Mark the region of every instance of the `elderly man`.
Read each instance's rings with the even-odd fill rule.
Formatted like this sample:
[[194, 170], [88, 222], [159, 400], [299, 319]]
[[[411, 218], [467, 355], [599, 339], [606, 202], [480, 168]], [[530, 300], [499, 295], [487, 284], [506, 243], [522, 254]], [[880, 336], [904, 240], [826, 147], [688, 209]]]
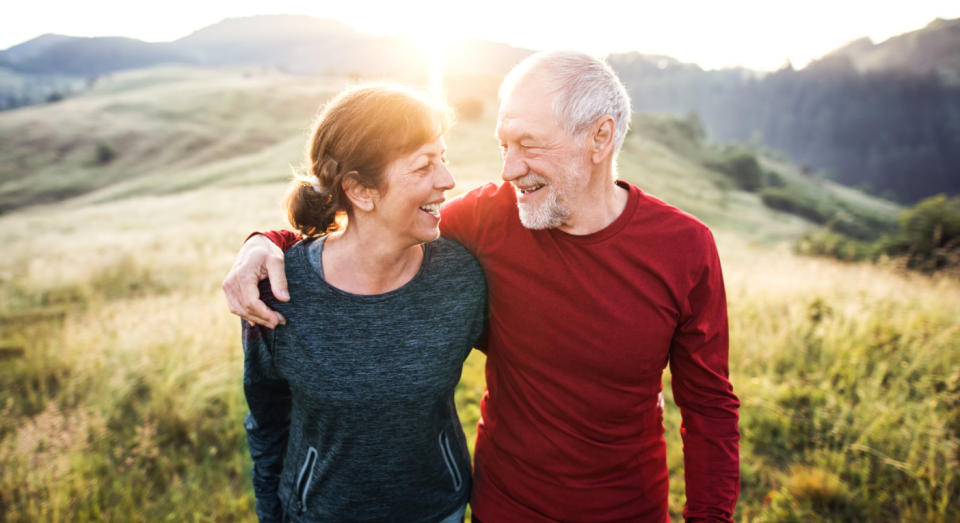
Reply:
[[[660, 399], [664, 367], [671, 365], [674, 397], [681, 411], [687, 500], [683, 515], [689, 520], [731, 521], [739, 489], [738, 402], [728, 378], [728, 338], [724, 289], [719, 261], [711, 232], [696, 219], [616, 178], [616, 158], [626, 135], [631, 111], [625, 88], [605, 62], [577, 52], [546, 52], [533, 55], [514, 68], [504, 81], [496, 131], [503, 154], [502, 185], [485, 185], [449, 203], [442, 211], [441, 233], [465, 245], [481, 262], [488, 282], [490, 307], [485, 391], [477, 433], [472, 506], [475, 521], [493, 522], [604, 521], [667, 521], [668, 475]], [[224, 285], [232, 311], [251, 321], [272, 326], [280, 319], [257, 299], [256, 280], [269, 275], [276, 294], [283, 297], [282, 252], [262, 237], [256, 237], [245, 246]], [[294, 240], [288, 232], [266, 234], [282, 247]]]

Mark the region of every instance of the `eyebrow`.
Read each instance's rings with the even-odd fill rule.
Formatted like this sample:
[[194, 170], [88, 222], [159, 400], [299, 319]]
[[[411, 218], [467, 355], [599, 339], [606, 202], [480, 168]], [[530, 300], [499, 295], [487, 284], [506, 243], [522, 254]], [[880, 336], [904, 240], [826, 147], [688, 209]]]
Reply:
[[416, 165], [420, 163], [422, 158], [426, 157], [428, 160], [428, 162], [434, 158], [440, 157], [444, 156], [448, 149], [444, 148], [439, 153], [429, 152], [425, 152], [420, 155], [416, 156], [415, 159], [408, 165]]
[[[525, 132], [515, 140], [518, 142], [522, 142], [526, 140], [532, 140], [537, 141], [537, 137], [532, 134], [528, 132]], [[494, 138], [501, 142], [503, 141], [500, 137], [496, 131], [494, 134]]]

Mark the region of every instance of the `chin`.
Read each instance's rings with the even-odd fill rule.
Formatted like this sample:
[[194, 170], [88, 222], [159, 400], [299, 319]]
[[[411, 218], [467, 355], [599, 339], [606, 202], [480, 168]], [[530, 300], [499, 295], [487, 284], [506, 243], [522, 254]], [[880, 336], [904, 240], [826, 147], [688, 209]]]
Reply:
[[432, 232], [426, 232], [422, 234], [418, 234], [417, 237], [420, 243], [428, 243], [437, 240], [440, 236], [439, 228], [435, 228]]
[[518, 204], [519, 218], [523, 226], [528, 229], [537, 230], [547, 229], [559, 227], [565, 223], [567, 215], [564, 209], [557, 205], [546, 205], [534, 206], [527, 204]]

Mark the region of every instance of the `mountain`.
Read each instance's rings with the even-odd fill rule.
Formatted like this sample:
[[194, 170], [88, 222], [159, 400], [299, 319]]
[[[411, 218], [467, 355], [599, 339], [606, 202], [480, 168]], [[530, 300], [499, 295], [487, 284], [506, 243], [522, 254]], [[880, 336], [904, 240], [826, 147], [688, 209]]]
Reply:
[[360, 33], [346, 25], [335, 21], [295, 15], [269, 15], [228, 19], [200, 30], [172, 43], [173, 47], [198, 64], [212, 66], [242, 66], [253, 65], [273, 67], [289, 72], [304, 74], [331, 71], [354, 73], [382, 72], [390, 66], [378, 58], [373, 50], [379, 48], [384, 57], [397, 56], [405, 45], [397, 39], [378, 38]]
[[[94, 76], [121, 70], [140, 68], [165, 63], [186, 63], [189, 59], [166, 44], [157, 44], [124, 37], [100, 37], [84, 38], [47, 35], [53, 37], [14, 53], [9, 67], [18, 72], [34, 74], [52, 74], [86, 76]], [[10, 59], [9, 50], [6, 56]]]
[[946, 20], [937, 18], [924, 28], [893, 37], [879, 44], [875, 44], [868, 38], [858, 39], [826, 55], [824, 59], [843, 57], [849, 60], [852, 66], [859, 72], [903, 71], [918, 74], [935, 73], [948, 82], [956, 84], [960, 83], [960, 19]]
[[[71, 75], [88, 77], [118, 71], [147, 67], [163, 63], [221, 67], [250, 66], [272, 68], [295, 74], [335, 73], [402, 78], [423, 77], [428, 65], [425, 51], [412, 39], [396, 36], [374, 36], [361, 33], [340, 22], [297, 15], [265, 15], [228, 19], [204, 28], [174, 42], [151, 43], [129, 38], [110, 37], [82, 38], [59, 35], [45, 35], [0, 52], [0, 66], [18, 73]], [[449, 70], [458, 74], [504, 74], [514, 63], [531, 52], [504, 44], [474, 40], [460, 44], [447, 55]]]
[[4, 51], [0, 51], [0, 59], [9, 64], [14, 64], [25, 60], [37, 55], [52, 46], [60, 43], [74, 40], [77, 38], [68, 36], [48, 33], [9, 48]]
[[[302, 75], [335, 74], [377, 78], [388, 77], [403, 81], [421, 81], [426, 78], [429, 61], [422, 46], [410, 38], [395, 36], [374, 36], [361, 33], [341, 22], [298, 15], [265, 15], [227, 19], [172, 42], [150, 43], [130, 38], [110, 37], [86, 38], [47, 34], [0, 52], [0, 110], [61, 99], [80, 89], [100, 75], [164, 64], [178, 64], [207, 67], [255, 67]], [[454, 75], [502, 75], [514, 64], [533, 51], [493, 42], [473, 40], [459, 43], [447, 53], [444, 72]]]

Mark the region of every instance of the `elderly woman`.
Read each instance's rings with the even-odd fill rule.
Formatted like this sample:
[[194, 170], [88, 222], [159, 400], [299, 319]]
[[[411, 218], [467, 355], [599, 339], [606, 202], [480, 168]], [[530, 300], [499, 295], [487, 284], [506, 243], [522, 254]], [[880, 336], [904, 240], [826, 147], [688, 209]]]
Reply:
[[475, 259], [459, 244], [439, 238], [439, 208], [455, 182], [446, 166], [444, 139], [449, 111], [401, 87], [379, 86], [349, 89], [332, 100], [322, 112], [308, 144], [308, 172], [293, 181], [285, 203], [290, 223], [306, 238], [287, 251], [284, 264], [291, 296], [287, 303], [274, 300], [267, 285], [260, 285], [263, 298], [287, 320], [274, 330], [244, 323], [245, 374], [244, 386], [250, 413], [245, 424], [253, 462], [257, 513], [261, 520], [310, 521], [394, 521], [417, 522], [461, 521], [471, 486], [469, 456], [453, 399], [464, 360], [482, 332], [486, 305], [485, 277]]

